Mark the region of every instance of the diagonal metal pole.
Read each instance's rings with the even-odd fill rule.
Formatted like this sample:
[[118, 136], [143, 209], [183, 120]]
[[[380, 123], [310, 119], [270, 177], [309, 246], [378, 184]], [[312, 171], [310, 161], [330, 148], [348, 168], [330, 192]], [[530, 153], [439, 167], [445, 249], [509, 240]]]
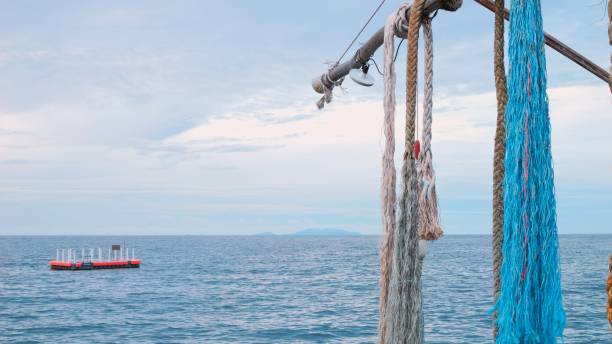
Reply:
[[[347, 75], [351, 69], [358, 68], [366, 64], [377, 49], [383, 44], [384, 36], [384, 27], [382, 27], [365, 43], [360, 47], [352, 58], [331, 68], [327, 73], [313, 79], [312, 84], [313, 89], [318, 93], [324, 94], [326, 88], [330, 89], [334, 87], [334, 83]], [[440, 9], [450, 11], [455, 11], [462, 6], [463, 0], [427, 0], [424, 6], [423, 14], [428, 14]], [[407, 19], [409, 16], [410, 7], [405, 15]]]
[[[553, 36], [545, 32], [545, 44], [585, 69], [608, 84], [610, 79], [610, 75], [607, 71], [559, 40]], [[493, 12], [495, 11], [495, 3], [490, 0], [474, 0], [474, 1]], [[504, 9], [504, 18], [509, 21], [509, 17], [510, 15], [508, 9]]]

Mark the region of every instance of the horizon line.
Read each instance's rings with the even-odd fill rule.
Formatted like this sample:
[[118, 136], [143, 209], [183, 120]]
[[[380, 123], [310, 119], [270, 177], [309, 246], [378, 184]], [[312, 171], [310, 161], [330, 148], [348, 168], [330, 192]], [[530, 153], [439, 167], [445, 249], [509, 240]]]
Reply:
[[[241, 236], [258, 237], [281, 236], [304, 237], [348, 237], [371, 236], [380, 236], [383, 234], [365, 234], [354, 232], [358, 234], [332, 234], [328, 235], [324, 234], [320, 235], [302, 235], [293, 233], [277, 234], [276, 233], [263, 235], [261, 233], [247, 234], [0, 234], [0, 237], [22, 237], [45, 236], [51, 237], [54, 236], [133, 236], [153, 237], [158, 236], [233, 236], [237, 237]], [[491, 233], [457, 233], [453, 234], [446, 234], [441, 237], [452, 236], [491, 236]], [[558, 233], [559, 236], [576, 235], [612, 235], [612, 233], [594, 233], [586, 232], [584, 233]]]

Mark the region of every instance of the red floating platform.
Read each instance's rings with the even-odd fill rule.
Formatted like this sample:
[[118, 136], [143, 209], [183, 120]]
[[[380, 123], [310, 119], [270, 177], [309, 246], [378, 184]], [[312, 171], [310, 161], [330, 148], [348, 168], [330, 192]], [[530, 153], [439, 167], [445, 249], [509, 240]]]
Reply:
[[129, 268], [140, 268], [140, 259], [133, 259], [131, 260], [105, 261], [82, 262], [80, 261], [73, 262], [67, 261], [53, 260], [49, 262], [50, 268], [54, 270], [83, 270], [106, 269]]

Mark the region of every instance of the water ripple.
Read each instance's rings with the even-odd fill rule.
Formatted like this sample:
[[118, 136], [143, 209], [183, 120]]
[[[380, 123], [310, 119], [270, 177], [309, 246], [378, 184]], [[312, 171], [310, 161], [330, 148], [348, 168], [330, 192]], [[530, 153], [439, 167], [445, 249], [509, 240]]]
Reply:
[[[46, 264], [57, 247], [107, 247], [125, 239], [109, 237], [2, 237], [0, 244], [0, 333], [0, 342], [141, 343], [372, 343], [376, 340], [378, 300], [378, 237], [165, 237], [128, 237], [128, 244], [135, 248], [144, 265], [139, 269], [87, 271], [50, 271]], [[430, 246], [423, 276], [427, 343], [490, 343], [491, 273], [490, 236], [448, 236]], [[564, 299], [568, 320], [565, 339], [567, 343], [612, 343], [612, 337], [606, 318], [604, 285], [612, 236], [567, 236], [561, 238]]]

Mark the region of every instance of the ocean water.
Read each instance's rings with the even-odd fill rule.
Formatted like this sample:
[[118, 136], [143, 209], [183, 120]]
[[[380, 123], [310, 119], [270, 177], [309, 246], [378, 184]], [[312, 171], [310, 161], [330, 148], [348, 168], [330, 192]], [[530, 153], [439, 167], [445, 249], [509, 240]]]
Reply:
[[[369, 236], [347, 237], [298, 237], [286, 236], [264, 237], [167, 236], [115, 237], [104, 236], [12, 237], [0, 236], [0, 342], [5, 343], [374, 343], [377, 329], [378, 289], [378, 255], [379, 237]], [[491, 306], [491, 261], [490, 236], [448, 236], [429, 246], [423, 278], [426, 343], [491, 343], [491, 319], [487, 312]], [[564, 343], [612, 343], [612, 333], [607, 322], [605, 284], [612, 247], [612, 236], [561, 236], [564, 300], [568, 321]], [[55, 257], [56, 248], [106, 247], [125, 241], [136, 250], [136, 257], [142, 259], [141, 269], [81, 271], [50, 271], [46, 261]]]

